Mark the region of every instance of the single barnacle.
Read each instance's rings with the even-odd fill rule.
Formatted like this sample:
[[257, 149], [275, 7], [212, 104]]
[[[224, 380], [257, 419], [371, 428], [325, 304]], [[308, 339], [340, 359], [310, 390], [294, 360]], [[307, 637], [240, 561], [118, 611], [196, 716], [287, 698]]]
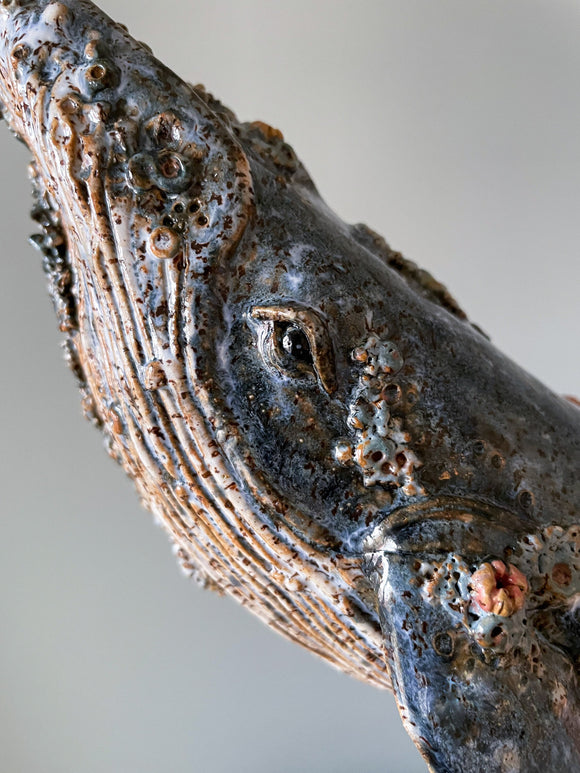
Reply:
[[527, 579], [517, 568], [510, 564], [506, 566], [504, 562], [497, 560], [484, 563], [471, 577], [472, 597], [475, 603], [483, 610], [504, 617], [508, 617], [523, 608], [529, 585]]

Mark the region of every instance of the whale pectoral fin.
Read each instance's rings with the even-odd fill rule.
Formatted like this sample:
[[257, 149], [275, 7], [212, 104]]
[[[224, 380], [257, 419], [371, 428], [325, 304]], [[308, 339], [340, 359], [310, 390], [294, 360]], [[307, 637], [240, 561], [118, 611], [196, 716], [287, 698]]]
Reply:
[[[580, 771], [580, 734], [575, 710], [580, 696], [577, 671], [566, 653], [548, 644], [541, 636], [511, 630], [506, 618], [490, 615], [487, 628], [472, 619], [470, 631], [467, 607], [448, 593], [449, 587], [421, 571], [425, 564], [415, 555], [375, 553], [372, 560], [379, 579], [379, 612], [386, 645], [388, 666], [401, 717], [407, 730], [434, 773], [489, 773], [565, 771]], [[460, 577], [461, 569], [448, 561], [446, 566], [452, 580]], [[513, 622], [518, 625], [527, 623], [523, 609]]]

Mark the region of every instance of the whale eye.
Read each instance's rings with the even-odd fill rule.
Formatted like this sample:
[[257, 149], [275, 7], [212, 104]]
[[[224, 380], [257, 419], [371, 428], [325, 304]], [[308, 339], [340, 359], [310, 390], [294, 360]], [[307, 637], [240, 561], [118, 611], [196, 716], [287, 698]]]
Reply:
[[288, 361], [289, 365], [295, 364], [304, 366], [312, 366], [313, 362], [310, 346], [307, 336], [297, 324], [274, 322], [274, 334], [279, 351], [281, 355], [281, 359]]
[[259, 347], [263, 360], [285, 376], [292, 378], [301, 378], [316, 377], [326, 392], [330, 394], [336, 389], [333, 351], [326, 325], [318, 314], [314, 311], [295, 304], [290, 304], [286, 306], [254, 307], [251, 312], [251, 317], [261, 323], [261, 332], [259, 338]]

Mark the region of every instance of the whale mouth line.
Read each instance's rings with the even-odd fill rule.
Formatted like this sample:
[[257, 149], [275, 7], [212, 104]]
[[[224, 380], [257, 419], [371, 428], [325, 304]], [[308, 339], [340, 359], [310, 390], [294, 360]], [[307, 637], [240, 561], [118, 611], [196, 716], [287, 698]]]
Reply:
[[520, 515], [513, 511], [484, 502], [462, 497], [439, 497], [434, 499], [401, 507], [384, 518], [364, 540], [363, 547], [365, 553], [380, 552], [384, 553], [440, 555], [459, 550], [474, 553], [486, 552], [485, 545], [491, 543], [512, 544], [522, 535], [530, 531], [530, 524], [523, 521]]

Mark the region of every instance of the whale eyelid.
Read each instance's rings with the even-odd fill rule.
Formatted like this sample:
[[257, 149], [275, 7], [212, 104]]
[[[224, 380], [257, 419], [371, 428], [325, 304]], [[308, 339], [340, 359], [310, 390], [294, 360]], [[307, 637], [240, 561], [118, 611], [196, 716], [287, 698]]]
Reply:
[[295, 304], [263, 306], [254, 306], [250, 314], [253, 319], [274, 322], [285, 322], [297, 325], [304, 333], [309, 343], [314, 369], [323, 388], [328, 394], [332, 394], [336, 389], [335, 361], [331, 342], [327, 327], [319, 314], [312, 309]]

